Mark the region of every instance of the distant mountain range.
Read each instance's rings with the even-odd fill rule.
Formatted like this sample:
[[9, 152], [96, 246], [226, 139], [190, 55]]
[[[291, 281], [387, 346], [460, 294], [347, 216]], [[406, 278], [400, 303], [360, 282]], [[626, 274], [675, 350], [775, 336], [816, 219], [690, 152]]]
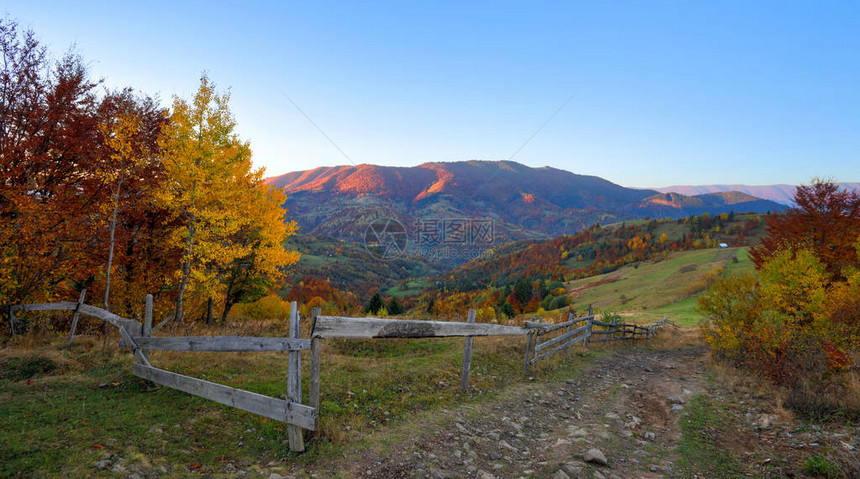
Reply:
[[[574, 232], [595, 223], [605, 224], [646, 217], [675, 218], [704, 213], [777, 211], [785, 208], [780, 204], [742, 193], [721, 191], [710, 193], [689, 195], [678, 192], [626, 188], [598, 177], [581, 175], [549, 167], [534, 168], [510, 161], [466, 161], [456, 162], [425, 163], [414, 167], [396, 167], [369, 165], [324, 167], [268, 178], [267, 182], [285, 190], [288, 196], [285, 206], [289, 211], [288, 217], [298, 223], [302, 233], [362, 242], [371, 223], [377, 218], [395, 218], [404, 225], [414, 241], [418, 238], [413, 231], [426, 229], [427, 224], [440, 220], [492, 220], [495, 243], [525, 239], [553, 237]], [[442, 227], [441, 222], [432, 227]]]
[[[792, 205], [796, 185], [778, 184], [776, 185], [709, 185], [687, 186], [671, 186], [655, 189], [663, 193], [678, 193], [683, 195], [692, 196], [712, 193], [729, 192], [735, 191], [759, 198], [776, 202], [785, 205]], [[852, 190], [860, 192], [860, 183], [839, 183], [840, 186], [848, 190]]]

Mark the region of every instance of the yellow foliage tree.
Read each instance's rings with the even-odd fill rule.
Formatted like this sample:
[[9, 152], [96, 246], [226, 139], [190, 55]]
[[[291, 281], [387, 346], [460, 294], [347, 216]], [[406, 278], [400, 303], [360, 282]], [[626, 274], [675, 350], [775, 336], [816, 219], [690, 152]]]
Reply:
[[250, 147], [234, 131], [236, 123], [229, 108], [229, 94], [218, 94], [209, 79], [204, 74], [197, 92], [191, 103], [179, 98], [174, 98], [169, 125], [164, 128], [159, 144], [163, 151], [164, 166], [168, 177], [161, 199], [183, 223], [173, 239], [183, 247], [183, 255], [176, 275], [178, 290], [174, 321], [183, 319], [183, 301], [187, 290], [198, 292], [210, 300], [218, 291], [224, 270], [239, 259], [253, 257], [250, 261], [254, 268], [275, 275], [283, 267], [297, 260], [299, 256], [283, 251], [282, 241], [296, 230], [294, 224], [283, 224], [282, 194], [267, 188], [262, 182], [263, 170], [252, 168]]

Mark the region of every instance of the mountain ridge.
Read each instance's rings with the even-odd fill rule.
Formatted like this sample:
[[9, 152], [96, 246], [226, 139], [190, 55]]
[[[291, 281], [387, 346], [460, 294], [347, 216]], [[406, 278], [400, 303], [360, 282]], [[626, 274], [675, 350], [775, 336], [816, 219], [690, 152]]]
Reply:
[[[728, 192], [735, 191], [747, 194], [761, 199], [768, 200], [785, 205], [792, 205], [794, 193], [797, 185], [782, 184], [764, 185], [720, 184], [712, 184], [710, 185], [678, 185], [656, 188], [653, 189], [662, 193], [669, 193], [673, 192], [690, 196], [721, 192]], [[841, 182], [837, 184], [844, 188], [860, 192], [860, 182]]]
[[596, 176], [582, 175], [551, 167], [534, 168], [511, 161], [470, 160], [458, 162], [430, 162], [411, 167], [378, 166], [369, 164], [323, 167], [266, 178], [267, 183], [283, 189], [289, 197], [284, 205], [303, 233], [357, 241], [361, 241], [370, 223], [377, 218], [395, 218], [408, 228], [428, 219], [492, 220], [495, 244], [515, 240], [546, 238], [573, 233], [596, 223], [605, 224], [648, 217], [684, 217], [703, 213], [776, 211], [782, 208], [779, 204], [736, 193], [721, 192], [702, 196], [669, 195], [654, 190], [627, 188]]

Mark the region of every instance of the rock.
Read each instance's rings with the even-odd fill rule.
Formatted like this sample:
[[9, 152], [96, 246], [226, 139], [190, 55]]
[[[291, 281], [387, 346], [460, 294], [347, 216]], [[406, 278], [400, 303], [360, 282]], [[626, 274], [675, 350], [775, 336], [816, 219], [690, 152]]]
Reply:
[[685, 399], [679, 396], [671, 396], [667, 398], [667, 399], [670, 404], [683, 404], [687, 401]]
[[493, 452], [492, 451], [489, 455], [489, 459], [492, 460], [497, 460], [501, 458], [502, 457], [499, 453]]
[[268, 479], [285, 479], [285, 476], [283, 476], [280, 474], [272, 472], [268, 477]]
[[675, 413], [679, 413], [684, 410], [684, 406], [680, 404], [673, 404], [671, 410]]
[[651, 440], [652, 441], [656, 439], [656, 434], [653, 432], [649, 431], [644, 434], [644, 438], [647, 440]]
[[481, 470], [479, 470], [477, 474], [477, 479], [496, 479], [496, 476], [488, 472]]
[[608, 461], [604, 454], [598, 449], [594, 448], [588, 450], [584, 453], [582, 457], [584, 462], [596, 464], [604, 466], [608, 465]]
[[613, 412], [610, 412], [605, 415], [605, 418], [609, 419], [614, 420], [620, 419], [620, 416], [617, 414]]
[[651, 465], [649, 469], [652, 472], [660, 472], [661, 468], [657, 465]]
[[96, 462], [93, 464], [96, 468], [100, 470], [104, 470], [108, 468], [112, 465], [112, 462], [109, 457]]
[[552, 477], [552, 479], [570, 479], [570, 476], [562, 470], [558, 470]]
[[502, 448], [510, 450], [515, 450], [515, 448], [506, 441], [505, 440], [501, 440], [499, 443], [499, 447]]
[[488, 434], [487, 432], [487, 437], [492, 440], [496, 441], [500, 440], [500, 436], [498, 433], [494, 432], [489, 432]]
[[583, 438], [589, 435], [588, 431], [578, 427], [574, 426], [570, 426], [568, 429], [568, 436], [575, 438]]
[[577, 464], [568, 463], [563, 466], [564, 471], [565, 471], [569, 474], [573, 475], [575, 477], [579, 477], [582, 472], [582, 467]]

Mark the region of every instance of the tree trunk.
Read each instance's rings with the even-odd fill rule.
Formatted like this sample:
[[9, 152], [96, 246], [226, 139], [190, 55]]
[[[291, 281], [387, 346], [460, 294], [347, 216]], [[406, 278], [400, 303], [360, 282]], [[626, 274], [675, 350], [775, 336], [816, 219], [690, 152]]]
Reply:
[[233, 304], [231, 297], [233, 289], [234, 283], [232, 275], [227, 287], [225, 298], [225, 303], [224, 308], [222, 312], [220, 320], [221, 324], [225, 324], [229, 312]]
[[110, 239], [109, 254], [107, 266], [105, 291], [104, 300], [104, 309], [109, 312], [109, 302], [111, 274], [115, 245], [115, 233], [117, 218], [120, 192], [121, 192], [122, 181], [120, 181], [117, 185], [114, 201], [114, 205], [110, 229]]
[[212, 325], [213, 323], [213, 298], [209, 296], [207, 304], [206, 320], [206, 324], [208, 325]]

